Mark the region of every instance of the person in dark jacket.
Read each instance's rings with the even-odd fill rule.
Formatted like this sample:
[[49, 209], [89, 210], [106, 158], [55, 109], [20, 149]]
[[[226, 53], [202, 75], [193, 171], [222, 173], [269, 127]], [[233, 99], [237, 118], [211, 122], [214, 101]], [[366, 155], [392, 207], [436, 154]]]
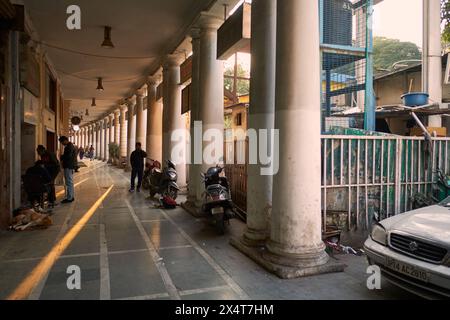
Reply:
[[139, 142], [137, 143], [136, 144], [136, 150], [132, 152], [131, 156], [130, 157], [130, 162], [132, 170], [131, 177], [131, 185], [130, 192], [134, 192], [135, 188], [135, 182], [136, 176], [138, 177], [137, 192], [140, 192], [140, 188], [141, 188], [144, 169], [144, 163], [147, 156], [146, 152], [142, 150], [141, 143]]
[[48, 199], [50, 207], [54, 207], [56, 200], [55, 181], [61, 169], [60, 164], [55, 154], [55, 153], [49, 151], [42, 145], [37, 146], [37, 152], [44, 166], [49, 174], [51, 178], [49, 185], [49, 190]]
[[68, 138], [64, 136], [59, 138], [59, 142], [64, 146], [64, 152], [61, 158], [62, 165], [64, 172], [64, 176], [66, 187], [66, 198], [61, 203], [65, 204], [66, 203], [70, 203], [74, 201], [74, 194], [73, 173], [76, 166], [76, 151], [74, 145], [70, 142]]
[[[35, 162], [34, 166], [31, 167], [26, 170], [25, 175], [31, 177], [29, 176], [39, 177], [39, 180], [42, 185], [35, 185], [34, 184], [33, 189], [38, 190], [43, 190], [41, 191], [46, 192], [50, 191], [49, 186], [52, 180], [51, 176], [45, 167], [43, 161], [39, 160], [39, 161]], [[39, 196], [36, 194], [28, 194], [28, 200], [33, 204], [39, 201]]]

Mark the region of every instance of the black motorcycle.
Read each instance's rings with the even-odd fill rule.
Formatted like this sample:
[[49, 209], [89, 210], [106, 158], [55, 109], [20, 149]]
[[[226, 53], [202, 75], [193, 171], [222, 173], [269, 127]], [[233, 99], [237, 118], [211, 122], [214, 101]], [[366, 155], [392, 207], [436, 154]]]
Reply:
[[167, 162], [167, 166], [162, 170], [156, 167], [152, 168], [151, 173], [146, 179], [149, 187], [150, 193], [150, 197], [154, 197], [157, 193], [163, 196], [163, 197], [168, 196], [174, 200], [178, 197], [178, 192], [180, 189], [177, 183], [177, 178], [178, 178], [175, 164], [169, 160]]
[[205, 174], [201, 173], [205, 184], [204, 203], [202, 209], [212, 220], [212, 221], [216, 226], [221, 234], [224, 234], [226, 228], [226, 224], [229, 224], [229, 220], [235, 217], [234, 209], [234, 205], [231, 198], [231, 192], [227, 178], [220, 175], [223, 171], [222, 167], [217, 166], [210, 168]]

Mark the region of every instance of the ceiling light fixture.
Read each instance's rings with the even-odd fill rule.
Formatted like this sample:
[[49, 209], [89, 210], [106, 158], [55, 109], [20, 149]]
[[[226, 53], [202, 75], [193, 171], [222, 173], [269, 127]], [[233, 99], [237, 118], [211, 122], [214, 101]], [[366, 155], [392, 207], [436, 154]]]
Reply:
[[92, 102], [91, 107], [96, 107], [96, 98], [92, 98]]
[[109, 26], [105, 26], [104, 29], [104, 40], [101, 46], [105, 48], [114, 48], [114, 45], [111, 40], [111, 29], [113, 29]]
[[100, 76], [98, 79], [98, 85], [96, 90], [99, 91], [104, 91], [104, 89], [102, 79]]
[[89, 109], [86, 109], [85, 116], [89, 116]]

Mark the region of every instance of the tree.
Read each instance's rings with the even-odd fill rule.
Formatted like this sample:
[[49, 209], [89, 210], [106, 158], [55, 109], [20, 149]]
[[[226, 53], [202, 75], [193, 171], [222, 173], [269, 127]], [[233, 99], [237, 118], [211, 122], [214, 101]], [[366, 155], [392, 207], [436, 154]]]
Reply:
[[442, 38], [444, 43], [450, 43], [450, 0], [441, 0], [441, 19], [443, 23], [444, 28]]
[[379, 71], [386, 70], [390, 70], [393, 64], [400, 61], [409, 60], [421, 60], [421, 53], [418, 46], [416, 44], [409, 42], [402, 42], [395, 39], [391, 39], [383, 37], [374, 37], [373, 47], [374, 65], [374, 69]]
[[[250, 87], [250, 83], [249, 80], [247, 80], [237, 79], [237, 88], [236, 92], [237, 96], [240, 96], [249, 94]], [[233, 85], [234, 67], [229, 67], [231, 68], [226, 69], [224, 73], [225, 77], [226, 76], [224, 80], [225, 88], [230, 91], [233, 92]], [[241, 64], [237, 64], [237, 77], [242, 78], [248, 78], [247, 72]]]

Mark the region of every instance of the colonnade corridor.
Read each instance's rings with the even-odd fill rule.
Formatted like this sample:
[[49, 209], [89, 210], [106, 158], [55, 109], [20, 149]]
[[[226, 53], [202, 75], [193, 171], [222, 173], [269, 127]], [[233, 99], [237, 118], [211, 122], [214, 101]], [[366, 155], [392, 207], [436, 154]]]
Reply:
[[[0, 279], [0, 299], [86, 299], [90, 300], [107, 299], [231, 299], [235, 300], [258, 299], [290, 300], [297, 299], [387, 299], [406, 298], [408, 294], [384, 282], [381, 290], [369, 291], [366, 286], [366, 263], [363, 257], [348, 255], [339, 256], [339, 260], [347, 265], [345, 272], [288, 280], [283, 280], [266, 271], [229, 244], [229, 238], [243, 233], [246, 224], [238, 220], [233, 220], [226, 236], [218, 236], [213, 227], [203, 220], [194, 218], [180, 207], [173, 210], [161, 210], [150, 200], [146, 199], [147, 192], [129, 194], [128, 173], [99, 161], [84, 161], [86, 165], [75, 176], [75, 203], [57, 206], [52, 214], [53, 225], [47, 229], [21, 232], [0, 232], [0, 267], [2, 271]], [[80, 272], [80, 288], [73, 288], [77, 267]], [[58, 194], [63, 195], [64, 191], [60, 190]]]

